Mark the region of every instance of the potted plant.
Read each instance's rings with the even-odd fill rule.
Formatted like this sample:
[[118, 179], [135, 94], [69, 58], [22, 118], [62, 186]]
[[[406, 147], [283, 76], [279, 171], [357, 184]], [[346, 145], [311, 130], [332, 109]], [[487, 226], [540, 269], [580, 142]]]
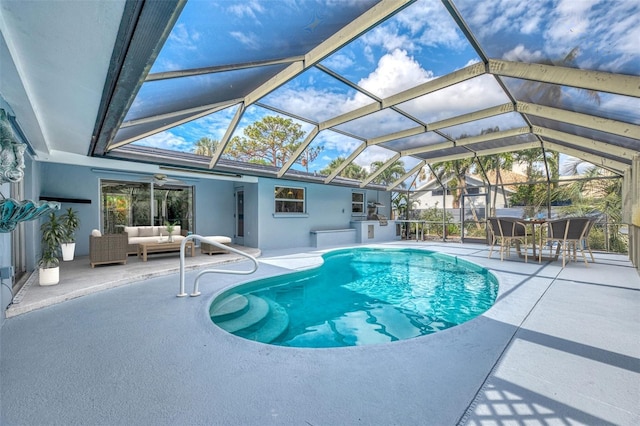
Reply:
[[64, 229], [64, 235], [61, 246], [63, 261], [70, 261], [74, 259], [75, 245], [75, 231], [79, 228], [80, 222], [76, 212], [70, 206], [63, 215], [60, 216], [60, 220]]
[[42, 255], [38, 263], [39, 271], [39, 284], [43, 286], [59, 284], [59, 260], [57, 256], [57, 252], [65, 235], [65, 228], [55, 213], [50, 213], [48, 217], [50, 219], [41, 225], [42, 239]]
[[172, 223], [168, 222], [165, 222], [165, 228], [168, 233], [169, 234], [168, 239], [169, 242], [173, 242], [174, 238], [173, 237], [173, 233], [175, 229], [176, 223], [177, 222]]

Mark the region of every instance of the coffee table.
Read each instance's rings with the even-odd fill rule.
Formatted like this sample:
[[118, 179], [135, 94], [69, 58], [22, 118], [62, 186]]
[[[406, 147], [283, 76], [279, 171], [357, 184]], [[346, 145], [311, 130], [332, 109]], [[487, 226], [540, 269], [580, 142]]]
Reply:
[[[154, 242], [138, 243], [138, 253], [137, 251], [138, 258], [142, 258], [143, 263], [147, 261], [147, 254], [152, 253], [179, 252], [181, 245], [181, 241], [171, 242]], [[191, 257], [195, 256], [195, 246], [193, 241], [187, 241], [185, 245], [185, 253], [190, 249], [190, 253]]]

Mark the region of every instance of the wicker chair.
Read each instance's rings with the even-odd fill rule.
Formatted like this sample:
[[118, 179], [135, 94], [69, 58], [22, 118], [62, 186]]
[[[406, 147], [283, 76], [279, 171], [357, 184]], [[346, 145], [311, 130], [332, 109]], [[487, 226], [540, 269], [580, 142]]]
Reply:
[[[567, 254], [568, 253], [569, 259], [577, 260], [577, 249], [579, 249], [583, 257], [585, 263], [588, 267], [587, 259], [582, 246], [582, 242], [590, 228], [590, 222], [589, 218], [583, 217], [578, 218], [568, 218], [555, 220], [548, 222], [549, 236], [545, 239], [552, 253], [554, 244], [557, 244], [557, 250], [562, 250], [563, 269], [565, 267]], [[571, 251], [573, 249], [573, 257]]]
[[98, 264], [104, 264], [119, 263], [126, 264], [127, 260], [127, 250], [128, 240], [126, 232], [121, 234], [107, 234], [100, 236], [90, 236], [90, 249], [89, 247], [90, 263], [92, 268]]
[[490, 234], [490, 246], [489, 258], [491, 257], [494, 246], [498, 241], [500, 244], [500, 250], [501, 260], [504, 260], [504, 253], [507, 252], [507, 256], [510, 256], [510, 250], [511, 244], [515, 242], [519, 252], [520, 250], [520, 243], [523, 242], [525, 247], [524, 252], [525, 262], [528, 262], [527, 243], [527, 235], [526, 225], [515, 218], [499, 217], [489, 217], [488, 223]]

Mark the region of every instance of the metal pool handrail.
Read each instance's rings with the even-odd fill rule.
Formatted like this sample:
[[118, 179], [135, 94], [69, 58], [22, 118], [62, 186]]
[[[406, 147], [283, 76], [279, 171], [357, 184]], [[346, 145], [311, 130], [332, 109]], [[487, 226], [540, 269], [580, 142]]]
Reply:
[[258, 268], [258, 262], [254, 257], [235, 248], [224, 245], [215, 241], [199, 235], [192, 234], [189, 235], [181, 241], [180, 254], [180, 291], [177, 297], [184, 297], [188, 294], [185, 293], [185, 248], [188, 241], [196, 239], [219, 248], [235, 253], [247, 258], [253, 262], [253, 269], [244, 271], [215, 269], [209, 269], [199, 272], [195, 279], [193, 291], [190, 296], [195, 297], [200, 295], [198, 283], [201, 276], [210, 273], [219, 273], [243, 275], [248, 275], [254, 273]]

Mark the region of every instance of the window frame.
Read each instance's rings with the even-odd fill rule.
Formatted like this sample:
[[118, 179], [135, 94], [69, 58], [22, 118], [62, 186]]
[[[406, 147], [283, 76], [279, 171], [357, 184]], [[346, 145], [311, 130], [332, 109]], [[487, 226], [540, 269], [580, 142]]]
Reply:
[[[293, 215], [295, 216], [307, 214], [306, 209], [307, 205], [306, 200], [306, 188], [302, 187], [278, 185], [274, 185], [274, 215]], [[291, 192], [295, 196], [296, 191], [302, 191], [302, 198], [298, 198], [278, 197], [279, 194], [288, 189], [287, 193]], [[287, 204], [296, 205], [300, 205], [300, 208], [294, 208], [288, 211], [284, 210], [278, 210], [284, 208]]]
[[[366, 205], [366, 193], [363, 191], [352, 191], [351, 196], [351, 216], [362, 217], [366, 215], [365, 207]], [[361, 195], [362, 197], [362, 201], [358, 201], [354, 200], [354, 195]], [[361, 211], [354, 211], [354, 206], [357, 205], [361, 205]]]

